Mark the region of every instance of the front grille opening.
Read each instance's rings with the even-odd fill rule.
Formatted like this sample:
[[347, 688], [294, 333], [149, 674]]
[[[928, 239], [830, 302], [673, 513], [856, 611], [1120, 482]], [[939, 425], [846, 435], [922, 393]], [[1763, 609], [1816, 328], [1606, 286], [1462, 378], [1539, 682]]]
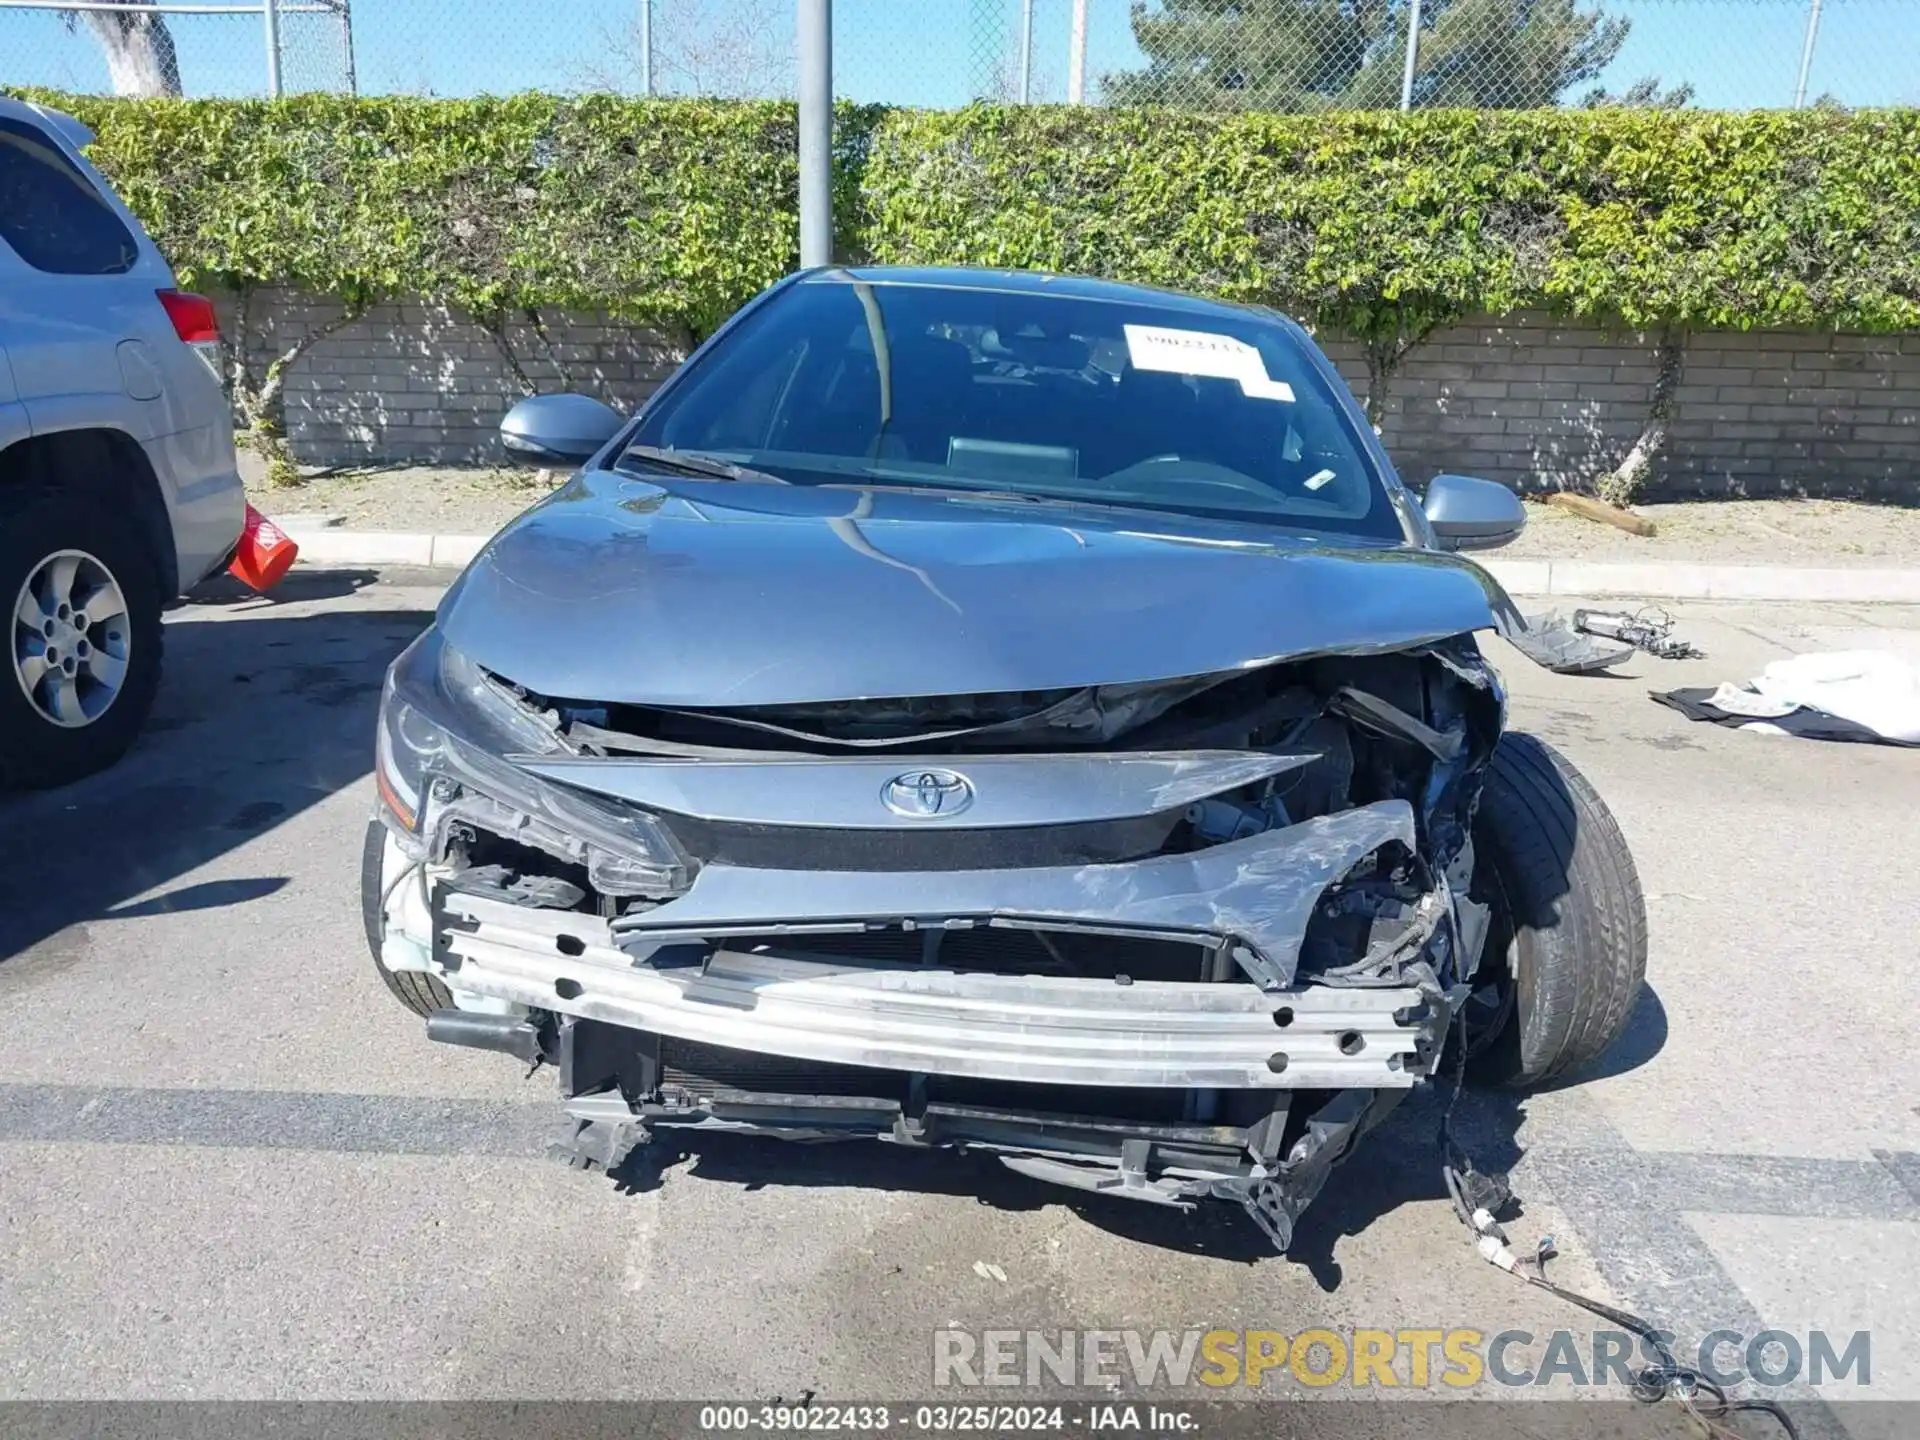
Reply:
[[753, 953], [775, 952], [901, 968], [943, 970], [1011, 976], [1030, 975], [1116, 980], [1194, 982], [1209, 978], [1215, 953], [1201, 945], [1156, 939], [1017, 929], [997, 926], [977, 926], [964, 929], [890, 929], [841, 934], [748, 936], [728, 941], [728, 948]]
[[[661, 1089], [681, 1091], [705, 1101], [721, 1090], [757, 1095], [858, 1097], [909, 1105], [915, 1077], [906, 1072], [827, 1063], [741, 1051], [663, 1036], [660, 1040]], [[925, 1101], [1139, 1123], [1180, 1124], [1186, 1116], [1189, 1099], [1187, 1090], [1057, 1086], [945, 1076], [926, 1076], [922, 1091]]]
[[716, 1090], [735, 1090], [758, 1094], [823, 1095], [903, 1101], [909, 1077], [903, 1072], [772, 1056], [663, 1036], [660, 1040], [661, 1088], [683, 1090], [705, 1099]]
[[711, 821], [672, 812], [662, 816], [681, 846], [704, 861], [754, 868], [842, 871], [940, 871], [1075, 866], [1126, 862], [1161, 852], [1181, 817], [1178, 811], [1115, 819], [1009, 828], [924, 830], [778, 826]]

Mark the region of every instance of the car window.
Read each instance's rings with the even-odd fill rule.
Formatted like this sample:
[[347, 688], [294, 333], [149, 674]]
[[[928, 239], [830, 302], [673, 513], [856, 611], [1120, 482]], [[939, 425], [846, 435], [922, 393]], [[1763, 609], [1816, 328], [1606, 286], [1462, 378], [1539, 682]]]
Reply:
[[137, 261], [137, 243], [123, 222], [86, 177], [44, 132], [24, 122], [0, 117], [0, 237], [32, 267], [49, 273], [94, 275], [126, 273]]
[[1399, 538], [1402, 526], [1353, 423], [1292, 331], [1255, 313], [1196, 312], [1140, 301], [855, 280], [804, 283], [788, 288], [742, 320], [650, 409], [635, 438], [638, 443], [714, 454], [797, 483], [880, 482], [988, 488]]

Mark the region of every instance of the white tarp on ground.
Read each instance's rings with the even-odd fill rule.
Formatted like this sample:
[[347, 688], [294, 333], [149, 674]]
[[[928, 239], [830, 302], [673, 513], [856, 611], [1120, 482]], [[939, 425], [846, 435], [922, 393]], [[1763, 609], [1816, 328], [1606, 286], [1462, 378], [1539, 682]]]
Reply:
[[1920, 745], [1920, 666], [1898, 656], [1880, 651], [1844, 651], [1799, 655], [1769, 664], [1750, 686], [1762, 696], [1783, 706], [1808, 708], [1854, 722], [1893, 742]]

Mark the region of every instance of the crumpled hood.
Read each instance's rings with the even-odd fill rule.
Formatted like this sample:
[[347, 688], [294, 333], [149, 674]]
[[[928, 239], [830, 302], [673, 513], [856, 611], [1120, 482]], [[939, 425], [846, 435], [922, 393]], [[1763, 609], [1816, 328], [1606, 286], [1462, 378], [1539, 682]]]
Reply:
[[902, 490], [804, 487], [586, 472], [499, 532], [442, 601], [438, 619], [448, 641], [487, 669], [543, 695], [591, 701], [709, 708], [796, 704], [847, 699], [1059, 689], [1206, 674], [1316, 653], [1392, 650], [1492, 626], [1513, 613], [1510, 600], [1486, 572], [1458, 557], [1369, 541], [1294, 538], [1268, 527], [1147, 512]]

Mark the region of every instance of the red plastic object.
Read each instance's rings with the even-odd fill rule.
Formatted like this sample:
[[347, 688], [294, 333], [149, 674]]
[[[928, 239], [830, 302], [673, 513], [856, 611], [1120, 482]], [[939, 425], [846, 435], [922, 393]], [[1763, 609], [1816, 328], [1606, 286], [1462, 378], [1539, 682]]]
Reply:
[[229, 568], [230, 573], [254, 590], [265, 593], [282, 579], [297, 557], [298, 545], [266, 517], [248, 503], [244, 528]]

